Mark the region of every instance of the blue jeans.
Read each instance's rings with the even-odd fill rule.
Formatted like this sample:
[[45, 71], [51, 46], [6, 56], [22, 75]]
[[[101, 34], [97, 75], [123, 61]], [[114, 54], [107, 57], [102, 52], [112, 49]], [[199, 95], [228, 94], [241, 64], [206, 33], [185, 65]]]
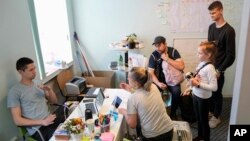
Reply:
[[179, 84], [175, 86], [168, 86], [168, 90], [170, 91], [172, 95], [171, 110], [170, 116], [171, 118], [176, 117], [176, 112], [179, 106], [180, 106], [180, 102], [181, 88], [180, 84]]

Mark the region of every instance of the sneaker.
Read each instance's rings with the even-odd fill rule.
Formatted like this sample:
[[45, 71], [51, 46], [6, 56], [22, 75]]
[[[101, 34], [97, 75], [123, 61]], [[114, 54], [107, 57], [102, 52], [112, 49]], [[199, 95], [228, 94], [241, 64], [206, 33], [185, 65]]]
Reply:
[[220, 119], [213, 116], [212, 117], [209, 121], [209, 126], [210, 128], [214, 128], [218, 126], [218, 124], [222, 121]]

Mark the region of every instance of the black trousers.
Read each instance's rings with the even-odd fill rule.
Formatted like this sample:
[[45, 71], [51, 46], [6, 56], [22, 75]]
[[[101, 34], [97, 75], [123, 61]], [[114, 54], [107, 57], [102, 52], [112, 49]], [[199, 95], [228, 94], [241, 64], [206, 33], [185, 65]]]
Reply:
[[170, 131], [155, 137], [151, 138], [147, 138], [143, 137], [143, 141], [172, 141], [173, 135], [173, 129], [171, 130]]
[[217, 118], [221, 115], [222, 111], [223, 99], [222, 91], [224, 84], [225, 76], [224, 78], [224, 73], [221, 73], [220, 77], [217, 80], [218, 87], [217, 91], [213, 92], [212, 94], [210, 108], [210, 112], [213, 113], [216, 118]]
[[[53, 113], [56, 114], [56, 119], [55, 119], [53, 124], [46, 126], [41, 126], [39, 129], [39, 130], [43, 136], [44, 140], [47, 141], [53, 136], [53, 134], [57, 128], [59, 124], [64, 122], [65, 119], [64, 114], [64, 108], [62, 107], [60, 107]], [[36, 133], [32, 135], [33, 138], [39, 141], [42, 141], [38, 132], [34, 132]]]
[[209, 111], [210, 99], [203, 99], [198, 97], [194, 95], [193, 96], [193, 104], [194, 110], [198, 125], [198, 136], [202, 138], [205, 141], [210, 141], [210, 128], [208, 122], [208, 115]]

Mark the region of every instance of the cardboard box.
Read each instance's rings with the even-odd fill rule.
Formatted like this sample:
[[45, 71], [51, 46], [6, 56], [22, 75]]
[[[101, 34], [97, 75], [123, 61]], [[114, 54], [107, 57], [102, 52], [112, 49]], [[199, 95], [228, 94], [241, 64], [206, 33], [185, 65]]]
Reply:
[[82, 76], [87, 79], [86, 80], [86, 81], [88, 85], [93, 85], [95, 87], [113, 88], [115, 88], [115, 72], [113, 71], [93, 71], [93, 72], [95, 76], [96, 77], [86, 76]]

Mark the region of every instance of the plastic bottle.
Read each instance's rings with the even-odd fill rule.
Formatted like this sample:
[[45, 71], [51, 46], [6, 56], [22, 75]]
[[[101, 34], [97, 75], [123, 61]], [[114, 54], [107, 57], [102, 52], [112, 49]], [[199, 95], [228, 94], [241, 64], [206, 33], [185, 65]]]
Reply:
[[171, 105], [172, 98], [171, 94], [168, 89], [165, 89], [162, 94], [163, 100], [165, 104], [166, 107], [170, 107]]
[[119, 60], [119, 64], [118, 62], [119, 66], [119, 69], [122, 69], [123, 67], [123, 57], [120, 53]]
[[128, 62], [128, 71], [130, 71], [131, 70], [133, 66], [132, 59], [133, 58], [129, 57]]

